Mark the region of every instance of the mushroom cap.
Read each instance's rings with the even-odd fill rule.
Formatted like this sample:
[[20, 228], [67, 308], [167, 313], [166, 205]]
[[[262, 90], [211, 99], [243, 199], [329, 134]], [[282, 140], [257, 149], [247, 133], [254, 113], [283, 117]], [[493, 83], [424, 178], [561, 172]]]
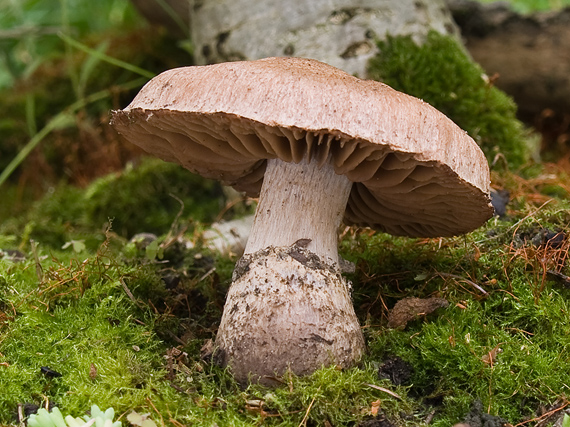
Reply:
[[278, 158], [287, 162], [300, 162], [306, 155], [313, 161], [333, 163], [336, 173], [345, 175], [354, 183], [345, 214], [346, 223], [365, 225], [397, 235], [420, 237], [441, 237], [466, 233], [483, 224], [493, 213], [489, 195], [490, 176], [487, 161], [476, 142], [444, 115], [423, 101], [399, 92], [380, 82], [359, 79], [333, 67], [315, 60], [296, 58], [267, 58], [260, 60], [178, 68], [164, 72], [147, 83], [128, 107], [112, 113], [112, 124], [126, 139], [163, 160], [175, 162], [202, 176], [219, 180], [253, 196], [259, 194], [267, 159]]

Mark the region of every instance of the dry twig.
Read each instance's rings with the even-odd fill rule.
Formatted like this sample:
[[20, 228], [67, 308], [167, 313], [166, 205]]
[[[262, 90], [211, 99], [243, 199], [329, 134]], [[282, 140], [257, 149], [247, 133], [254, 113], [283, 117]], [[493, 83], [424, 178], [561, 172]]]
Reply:
[[370, 387], [388, 394], [393, 397], [399, 400], [403, 400], [401, 399], [403, 398], [396, 393], [386, 388], [372, 384], [368, 384], [367, 382], [366, 386]]

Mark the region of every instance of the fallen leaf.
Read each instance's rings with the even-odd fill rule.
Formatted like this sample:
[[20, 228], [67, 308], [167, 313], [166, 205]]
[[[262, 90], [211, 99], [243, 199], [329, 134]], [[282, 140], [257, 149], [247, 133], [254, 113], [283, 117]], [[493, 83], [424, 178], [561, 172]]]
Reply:
[[89, 372], [89, 376], [91, 379], [95, 379], [97, 376], [97, 368], [94, 363], [91, 363], [90, 369]]
[[379, 399], [377, 400], [372, 402], [371, 404], [371, 408], [370, 412], [372, 416], [377, 416], [378, 414], [379, 409], [381, 405], [381, 400]]
[[499, 346], [501, 345], [499, 343], [497, 346], [490, 351], [484, 355], [483, 355], [481, 359], [483, 362], [491, 367], [493, 367], [494, 364], [496, 360], [498, 354], [502, 352], [502, 350]]
[[442, 298], [433, 297], [424, 299], [411, 297], [402, 299], [397, 302], [392, 310], [390, 310], [388, 317], [388, 327], [395, 329], [403, 329], [406, 327], [407, 323], [417, 318], [417, 317], [429, 314], [439, 308], [449, 307], [448, 301]]

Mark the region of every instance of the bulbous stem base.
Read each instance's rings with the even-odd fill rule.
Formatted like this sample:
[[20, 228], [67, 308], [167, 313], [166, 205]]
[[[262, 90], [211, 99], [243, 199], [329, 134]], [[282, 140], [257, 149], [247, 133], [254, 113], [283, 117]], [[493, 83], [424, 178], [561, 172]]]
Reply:
[[270, 248], [251, 255], [236, 269], [235, 278], [228, 295], [216, 342], [223, 365], [230, 365], [235, 378], [241, 383], [251, 381], [274, 385], [272, 378], [283, 374], [289, 369], [297, 375], [309, 374], [323, 366], [337, 365], [343, 367], [351, 366], [360, 359], [365, 349], [364, 339], [351, 302], [349, 286], [340, 273], [308, 250], [294, 246], [290, 247]]

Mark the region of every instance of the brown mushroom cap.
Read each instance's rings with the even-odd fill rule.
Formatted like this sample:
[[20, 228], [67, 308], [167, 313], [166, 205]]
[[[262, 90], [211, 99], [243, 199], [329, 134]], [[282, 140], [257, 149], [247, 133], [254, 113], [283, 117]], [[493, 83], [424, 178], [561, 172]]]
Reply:
[[396, 91], [379, 82], [359, 79], [326, 64], [314, 60], [295, 58], [268, 58], [260, 60], [181, 68], [166, 71], [150, 81], [126, 109], [113, 112], [112, 125], [131, 142], [167, 161], [176, 162], [203, 176], [220, 180], [253, 196], [259, 193], [267, 159], [279, 158], [287, 162], [300, 162], [306, 155], [321, 162], [331, 159], [337, 174], [345, 174], [354, 183], [345, 215], [347, 223], [367, 225], [393, 234], [420, 237], [452, 236], [470, 231], [486, 221], [493, 213], [489, 198], [489, 173], [487, 161], [477, 144], [447, 117], [423, 101]]

